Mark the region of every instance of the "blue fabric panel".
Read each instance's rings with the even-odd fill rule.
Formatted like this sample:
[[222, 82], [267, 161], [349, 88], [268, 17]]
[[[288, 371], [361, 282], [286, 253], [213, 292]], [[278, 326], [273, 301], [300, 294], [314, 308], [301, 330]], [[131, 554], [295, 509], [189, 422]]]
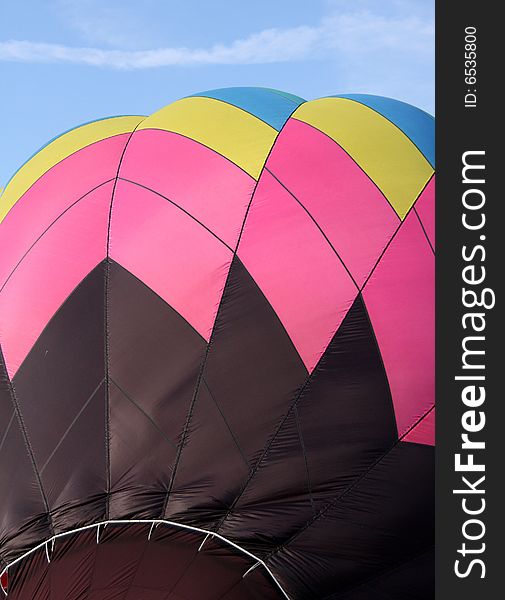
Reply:
[[435, 151], [434, 118], [427, 113], [409, 104], [396, 100], [379, 96], [364, 94], [351, 94], [347, 95], [339, 95], [335, 97], [347, 98], [361, 103], [371, 108], [392, 122], [407, 135], [423, 154], [434, 168], [435, 162]]
[[302, 98], [267, 88], [245, 87], [234, 87], [207, 91], [194, 94], [192, 96], [198, 96], [212, 98], [226, 102], [244, 110], [254, 115], [271, 126], [276, 130], [280, 130], [293, 111], [305, 101]]

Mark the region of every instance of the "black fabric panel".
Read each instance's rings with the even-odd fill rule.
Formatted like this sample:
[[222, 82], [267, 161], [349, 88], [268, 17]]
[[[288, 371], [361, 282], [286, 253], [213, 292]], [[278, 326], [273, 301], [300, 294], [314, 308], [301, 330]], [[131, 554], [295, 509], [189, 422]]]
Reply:
[[253, 478], [236, 505], [219, 528], [220, 533], [244, 545], [249, 551], [261, 555], [265, 555], [284, 540], [294, 528], [296, 524], [304, 523], [313, 513], [305, 459], [299, 435], [300, 434], [295, 412], [292, 411], [276, 438], [274, 453], [267, 456], [271, 459]]
[[176, 454], [176, 447], [171, 439], [161, 430], [160, 426], [153, 421], [115, 385], [111, 384], [110, 393], [111, 447], [112, 451], [111, 458], [114, 488], [110, 503], [110, 518], [152, 518], [160, 516], [164, 503], [172, 472], [172, 467]]
[[[36, 544], [40, 539], [50, 535], [50, 526], [43, 499], [33, 466], [14, 406], [11, 395], [12, 391], [9, 384], [2, 355], [0, 355], [0, 511], [0, 538], [1, 558], [5, 563]], [[6, 565], [2, 564], [0, 571]]]
[[33, 447], [35, 458], [53, 515], [56, 531], [73, 526], [78, 522], [102, 518], [104, 511], [106, 485], [105, 438], [104, 335], [104, 263], [100, 263], [77, 287], [59, 309], [45, 328], [15, 376], [13, 382], [29, 438]]
[[236, 256], [233, 261], [219, 310], [202, 380], [189, 425], [187, 440], [182, 452], [166, 514], [170, 518], [195, 510], [202, 512], [209, 511], [210, 518], [222, 516], [239, 491], [243, 482], [275, 428], [287, 410], [290, 401], [307, 376], [305, 367], [277, 316], [259, 288]]
[[301, 395], [298, 409], [300, 425], [306, 451], [313, 499], [317, 511], [351, 482], [363, 472], [398, 439], [397, 429], [390, 389], [378, 347], [361, 295], [359, 295], [330, 344], [313, 377]]
[[212, 344], [205, 370], [205, 378], [249, 462], [253, 463], [277, 424], [285, 413], [289, 400], [307, 377], [307, 371], [303, 363], [279, 319], [259, 288], [237, 257], [235, 256], [217, 318]]
[[[271, 584], [271, 578], [266, 575], [263, 568], [256, 568], [241, 581], [232, 587], [227, 593], [217, 600], [268, 600], [281, 599], [285, 600], [285, 596], [281, 594], [277, 587]], [[199, 596], [194, 597], [199, 599]]]
[[49, 565], [44, 551], [38, 551], [29, 557], [29, 559], [21, 561], [9, 569], [9, 573], [8, 596], [9, 600], [51, 600], [50, 584]]
[[178, 466], [176, 484], [169, 497], [165, 518], [209, 529], [221, 518], [234, 498], [237, 483], [246, 477], [249, 469], [223, 416], [205, 384], [201, 384], [191, 421], [192, 430], [198, 440], [196, 444], [191, 437], [187, 446], [182, 449], [182, 457]]
[[[96, 538], [94, 529], [84, 532], [79, 535], [71, 536], [64, 540], [56, 540], [53, 548], [50, 544], [48, 550], [50, 554], [51, 562], [49, 570], [50, 599], [86, 598], [90, 585], [90, 580], [94, 573], [96, 550]], [[73, 566], [71, 574], [67, 572], [65, 577], [65, 569], [59, 569], [70, 559]]]
[[[256, 551], [269, 551], [268, 545], [276, 546], [300, 527], [330, 499], [343, 490], [396, 441], [397, 435], [391, 397], [385, 372], [361, 297], [359, 296], [349, 311], [299, 398], [296, 406], [280, 430], [268, 453], [221, 530], [224, 535], [232, 536]], [[258, 547], [258, 537], [263, 543], [263, 548]]]
[[86, 600], [123, 600], [131, 587], [136, 573], [140, 567], [140, 563], [148, 545], [146, 526], [107, 526], [100, 531], [99, 544], [96, 543], [96, 530], [90, 531], [95, 538], [89, 542], [94, 551], [93, 570], [88, 585]]
[[[164, 517], [206, 528], [221, 527], [219, 532], [264, 557], [295, 600], [337, 598], [342, 594], [361, 594], [366, 587], [370, 600], [389, 594], [393, 598], [427, 600], [433, 563], [419, 559], [424, 584], [413, 581], [409, 565], [396, 568], [406, 556], [415, 556], [433, 543], [433, 447], [401, 442], [394, 446], [397, 434], [386, 377], [361, 297], [357, 298], [311, 378], [273, 310], [238, 259], [233, 260], [210, 348], [182, 317], [128, 271], [111, 261], [109, 268], [109, 289], [106, 295], [104, 264], [98, 266], [78, 287], [47, 326], [14, 381], [29, 434], [34, 433], [34, 455], [50, 500], [56, 530], [104, 519], [107, 478], [105, 347], [109, 347], [109, 398], [111, 477], [110, 518], [155, 518]], [[67, 578], [53, 582], [56, 597], [93, 600], [248, 600], [278, 598], [279, 592], [260, 567], [241, 580], [251, 561], [208, 539], [204, 554], [196, 552], [204, 536], [158, 527], [147, 544], [148, 525], [129, 528], [106, 527], [97, 546], [94, 531], [75, 541], [57, 541], [50, 569], [37, 553], [11, 572], [11, 582], [29, 562], [35, 571], [12, 598], [47, 600], [49, 580]], [[5, 509], [17, 522], [4, 524], [0, 513], [0, 535], [11, 536], [20, 523], [26, 532], [26, 545], [49, 537], [47, 521], [18, 423], [12, 416], [7, 381], [3, 381], [4, 401], [0, 396], [0, 461], [12, 456], [26, 456], [26, 466], [15, 464], [26, 481], [16, 483], [18, 472], [0, 465], [17, 487], [9, 503], [17, 502], [25, 484], [35, 504], [29, 508], [33, 523], [10, 506]], [[196, 388], [197, 393], [179, 463], [176, 457]], [[304, 527], [331, 499], [337, 499], [309, 528]], [[106, 296], [108, 301], [107, 340], [104, 334]], [[167, 496], [175, 466], [174, 486]], [[393, 447], [371, 470], [376, 459]]]
[[88, 524], [104, 518], [106, 491], [105, 416], [105, 386], [102, 382], [80, 411], [75, 423], [69, 425], [68, 435], [58, 441], [59, 445], [47, 466], [41, 473], [42, 480], [45, 487], [51, 486], [49, 494], [53, 524], [56, 534], [77, 525]]
[[117, 263], [111, 262], [110, 268], [108, 302], [109, 372], [111, 381], [110, 388], [111, 482], [110, 517], [130, 516], [161, 517], [178, 445], [206, 347], [206, 342], [183, 318], [149, 288]]
[[41, 549], [25, 560], [11, 568], [9, 575], [9, 600], [177, 600], [223, 600], [278, 600], [282, 597], [274, 582], [260, 566], [243, 578], [255, 561], [217, 540], [208, 539], [199, 552], [205, 534], [179, 530], [159, 524], [148, 541], [149, 524], [131, 524], [127, 525], [109, 525], [103, 529], [97, 545], [95, 528], [56, 540], [49, 565], [46, 559], [45, 550]]
[[[48, 324], [16, 374], [13, 381], [17, 391], [21, 408], [36, 454], [38, 464], [42, 467], [50, 457], [57, 443], [65, 433], [68, 426], [105, 377], [103, 344], [104, 318], [104, 264], [101, 263], [80, 283], [59, 309]], [[40, 427], [40, 423], [47, 423], [50, 427]]]
[[323, 600], [433, 600], [435, 596], [435, 556], [434, 547], [429, 550], [413, 557], [409, 557], [391, 569], [367, 582], [342, 594], [333, 594]]
[[[434, 447], [401, 442], [396, 445], [345, 493], [339, 496], [320, 518], [308, 526], [302, 527], [298, 535], [285, 543], [267, 562], [296, 599], [321, 598], [355, 587], [402, 562], [407, 557], [417, 555], [434, 544]], [[424, 571], [410, 582], [411, 594], [421, 594], [425, 584], [417, 582], [425, 578], [432, 580], [432, 564], [427, 560]]]

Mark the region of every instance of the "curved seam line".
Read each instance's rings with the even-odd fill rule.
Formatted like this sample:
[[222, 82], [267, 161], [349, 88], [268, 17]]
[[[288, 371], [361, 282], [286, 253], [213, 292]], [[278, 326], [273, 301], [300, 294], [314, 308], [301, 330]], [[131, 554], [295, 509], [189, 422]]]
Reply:
[[[187, 96], [181, 99], [176, 101], [177, 102], [183, 100], [199, 98], [210, 100], [210, 101], [227, 105], [235, 109], [251, 116], [258, 121], [262, 123], [270, 128], [274, 131], [278, 132], [278, 130], [268, 123], [253, 113], [247, 110], [228, 101], [219, 98], [215, 98], [208, 96], [198, 94], [194, 95]], [[286, 120], [291, 116], [289, 115]]]
[[433, 254], [434, 255], [435, 255], [435, 251], [433, 246], [430, 240], [423, 223], [417, 210], [414, 207], [414, 212], [416, 215], [420, 224], [424, 234]]
[[[280, 90], [273, 88], [258, 86], [246, 86], [241, 88], [239, 85], [235, 87], [227, 88], [220, 88], [213, 90], [207, 90], [203, 92], [187, 96], [183, 99], [187, 98], [196, 97], [204, 97], [213, 99], [217, 99], [206, 95], [210, 92], [215, 91], [220, 91], [234, 89], [245, 89], [262, 90], [281, 97], [281, 98], [299, 106], [299, 105], [308, 101], [304, 99], [288, 92], [284, 92]], [[301, 102], [299, 104], [297, 100], [292, 99], [294, 97], [298, 98]]]
[[106, 248], [106, 252], [104, 274], [104, 360], [105, 382], [105, 420], [106, 482], [105, 515], [109, 518], [110, 506], [111, 480], [110, 426], [110, 397], [109, 364], [110, 345], [109, 336], [109, 295], [110, 273], [110, 240], [112, 217], [112, 212], [117, 184], [122, 163], [129, 144], [132, 139], [135, 132], [139, 126], [146, 118], [139, 121], [128, 137], [125, 144], [117, 165], [117, 169], [111, 194], [107, 227]]
[[176, 444], [172, 441], [168, 435], [163, 431], [149, 414], [128, 394], [111, 376], [109, 381], [120, 391], [122, 395], [144, 415], [155, 428], [169, 444], [173, 449], [177, 448]]
[[[216, 532], [220, 529], [228, 517], [231, 513], [260, 466], [276, 438], [292, 411], [297, 405], [306, 388], [312, 379], [324, 355], [324, 351], [315, 367], [303, 384], [299, 392], [273, 435], [268, 442], [245, 483], [224, 516], [217, 525]], [[414, 208], [417, 201], [435, 174], [433, 172], [429, 178], [421, 189], [414, 201], [402, 220], [394, 210], [395, 215], [399, 220], [399, 224], [375, 263], [362, 286], [358, 291], [360, 295], [372, 275], [383, 256], [409, 214]], [[332, 140], [336, 143], [333, 139], [323, 132], [321, 132]], [[381, 194], [387, 199], [381, 191]], [[368, 176], [360, 167], [361, 170]]]
[[[162, 128], [160, 127], [146, 127], [138, 130], [139, 132], [146, 131], [161, 131], [184, 138], [193, 142], [209, 150], [222, 158], [232, 165], [240, 170], [251, 179], [257, 182], [260, 174], [257, 179], [238, 164], [217, 150], [200, 141], [193, 138], [180, 132]], [[275, 129], [272, 131], [276, 131]]]
[[233, 249], [215, 233], [202, 222], [174, 201], [153, 189], [147, 186], [134, 181], [123, 177], [119, 177], [118, 179], [147, 190], [165, 200], [185, 214], [207, 231], [233, 253]]
[[359, 292], [359, 287], [352, 274], [340, 255], [335, 248], [329, 239], [326, 235], [322, 228], [310, 212], [305, 206], [285, 184], [271, 171], [267, 167], [265, 169], [288, 193], [300, 206], [306, 213], [315, 225], [338, 259], [348, 274], [354, 285]]
[[7, 437], [15, 417], [16, 415], [15, 410], [13, 407], [12, 412], [12, 413], [5, 431], [0, 441], [0, 453], [2, 449]]
[[[211, 100], [215, 100], [222, 103], [233, 107], [255, 118], [259, 121], [263, 123], [271, 128], [275, 131], [281, 131], [266, 121], [262, 118], [250, 111], [240, 106], [238, 106], [229, 101], [220, 98], [216, 98], [202, 94], [191, 95], [185, 98], [203, 98]], [[289, 117], [289, 115], [286, 119], [286, 122]], [[290, 101], [294, 104], [296, 102]]]
[[[92, 142], [75, 150], [54, 164], [36, 178], [25, 191], [24, 190], [17, 199], [11, 206], [0, 221], [0, 225], [14, 207], [36, 183], [54, 168], [83, 149], [88, 148], [96, 144], [119, 136], [127, 135], [131, 132], [126, 131], [121, 133], [111, 135]], [[45, 148], [44, 147], [38, 151], [25, 163], [21, 166], [18, 172], [34, 158], [39, 152]], [[8, 190], [7, 186], [13, 178], [12, 178], [4, 188], [0, 197], [0, 201]], [[17, 174], [15, 173], [13, 177]]]
[[0, 293], [7, 284], [9, 280], [22, 262], [34, 247], [48, 231], [52, 228], [54, 224], [79, 202], [87, 197], [87, 196], [108, 183], [112, 182], [115, 178], [111, 178], [94, 187], [88, 191], [80, 197], [70, 205], [51, 222], [44, 231], [40, 234], [26, 251], [14, 267], [0, 288]]
[[360, 289], [360, 293], [362, 293], [365, 287], [375, 271], [386, 252], [398, 233], [403, 224], [405, 223], [409, 215], [414, 209], [415, 205], [433, 178], [435, 174], [433, 173], [421, 189], [416, 198], [410, 209], [406, 212], [404, 219], [400, 221], [400, 222], [377, 259], [377, 260], [371, 269]]
[[280, 327], [285, 335], [293, 352], [298, 356], [300, 363], [305, 371], [308, 372], [307, 368], [300, 355], [298, 350], [295, 345], [291, 336], [285, 327], [279, 316], [271, 304], [269, 300], [266, 296], [264, 292], [259, 285], [252, 276], [240, 259], [240, 257], [236, 256], [236, 260], [239, 261], [244, 270], [253, 282], [255, 287], [255, 291], [264, 301], [268, 306], [268, 307], [271, 312], [272, 317], [275, 321]]
[[[365, 170], [346, 149], [342, 146], [332, 137], [327, 133], [312, 124], [302, 120], [295, 117], [293, 118], [297, 121], [304, 124], [325, 136], [339, 147], [353, 162], [366, 176], [367, 178], [374, 186], [380, 193], [390, 207], [396, 217], [401, 221], [405, 219], [407, 212], [402, 219], [396, 210], [393, 205], [387, 197], [384, 192], [379, 186]], [[432, 171], [429, 178], [433, 177], [434, 169], [430, 166]], [[409, 212], [412, 206], [412, 204], [409, 208]]]
[[388, 537], [389, 538], [393, 538], [401, 542], [402, 539], [399, 534], [392, 532], [380, 527], [369, 525], [371, 524], [356, 521], [347, 517], [333, 514], [331, 518], [346, 523], [347, 523], [357, 527], [361, 529], [365, 529]]
[[204, 371], [208, 358], [214, 337], [219, 310], [222, 303], [225, 290], [231, 273], [233, 262], [237, 254], [251, 206], [253, 202], [262, 175], [268, 160], [280, 135], [289, 119], [289, 117], [283, 127], [277, 134], [266, 156], [261, 170], [253, 190], [245, 212], [238, 238], [225, 281], [216, 313], [212, 330], [206, 349], [197, 379], [193, 396], [189, 408], [180, 443], [178, 452], [174, 466], [172, 476], [164, 504], [163, 509], [162, 516], [164, 516], [167, 508], [171, 491], [174, 483], [177, 470], [181, 457], [184, 444], [188, 435], [189, 427]]
[[[206, 345], [204, 356], [198, 372], [197, 379], [190, 403], [189, 404], [188, 413], [186, 417], [181, 436], [181, 440], [178, 445], [177, 452], [169, 484], [162, 507], [161, 518], [164, 518], [168, 505], [169, 499], [175, 480], [177, 470], [182, 454], [182, 450], [187, 438], [191, 419], [203, 376], [203, 374], [210, 348], [217, 318], [217, 312], [209, 341]], [[226, 279], [221, 292], [221, 299], [218, 306], [218, 311], [230, 272], [233, 259], [232, 257]]]
[[296, 406], [294, 409], [295, 420], [300, 444], [302, 451], [304, 462], [307, 488], [309, 499], [313, 514], [317, 513], [316, 512], [315, 505], [312, 493], [312, 489], [310, 475], [309, 471], [308, 458], [302, 433], [301, 425], [298, 411]]
[[[282, 417], [276, 429], [263, 448], [260, 456], [255, 464], [251, 469], [246, 481], [242, 485], [237, 496], [234, 499], [229, 508], [216, 527], [215, 531], [218, 532], [233, 510], [257, 472], [285, 424], [296, 407], [302, 396], [316, 374], [319, 366], [325, 355], [325, 351], [323, 351], [314, 369], [308, 374], [287, 411]], [[330, 343], [339, 328], [332, 336]]]
[[[244, 483], [238, 495], [235, 499], [225, 515], [220, 521], [215, 531], [218, 532], [242, 496], [266, 457], [284, 425], [289, 418], [292, 411], [296, 410], [297, 406], [300, 401], [302, 396], [314, 377], [316, 376], [320, 364], [324, 358], [326, 350], [339, 330], [343, 320], [333, 334], [331, 338], [313, 370], [307, 377], [303, 383], [299, 391], [296, 395], [287, 412], [282, 418], [277, 428], [274, 433], [268, 441], [261, 454], [258, 460], [252, 469], [247, 479]], [[359, 296], [364, 304], [364, 300], [359, 290], [357, 297], [353, 299], [353, 304]], [[393, 414], [393, 422], [396, 427], [396, 420]], [[389, 382], [388, 387], [389, 390]]]
[[69, 425], [64, 433], [60, 438], [58, 442], [49, 456], [43, 465], [40, 470], [41, 476], [47, 466], [52, 459], [59, 448], [75, 424], [86, 409], [104, 382], [104, 377], [102, 379], [88, 398], [81, 407], [70, 424]]
[[[402, 440], [415, 430], [431, 413], [431, 412], [435, 410], [436, 406], [436, 403], [433, 403], [430, 407], [415, 424], [414, 426], [409, 429], [406, 433], [401, 436]], [[419, 445], [426, 445], [430, 446], [433, 444], [422, 444], [422, 443]], [[418, 443], [416, 442], [408, 442], [411, 443]]]
[[204, 376], [202, 376], [202, 380], [209, 393], [209, 394], [220, 414], [234, 442], [241, 455], [242, 458], [247, 467], [249, 468], [249, 464], [244, 453], [225, 416], [222, 410], [210, 388]]
[[[435, 167], [416, 143], [402, 128], [389, 118], [379, 111], [365, 103], [359, 100], [351, 98], [340, 96], [332, 96], [333, 98], [337, 98], [342, 100], [346, 100], [360, 105], [372, 111], [395, 127], [399, 131], [407, 138], [418, 151], [432, 169], [436, 168]], [[429, 115], [429, 113], [425, 113], [433, 119], [432, 115]], [[415, 107], [418, 111], [417, 107]]]
[[318, 513], [296, 532], [293, 534], [281, 545], [276, 548], [267, 555], [264, 560], [267, 561], [284, 549], [321, 518], [324, 517], [328, 510], [332, 509], [368, 475], [379, 463], [383, 461], [422, 420], [434, 409], [433, 405], [391, 446], [387, 451], [382, 454], [360, 475], [351, 482], [348, 487], [343, 490], [339, 495], [331, 500], [323, 507], [318, 512]]
[[[45, 324], [42, 330], [26, 354], [20, 366], [16, 371], [17, 374], [19, 369], [28, 355], [34, 347], [42, 335], [60, 312], [66, 302], [72, 295], [83, 283], [86, 278], [100, 265], [105, 261], [102, 258], [77, 284], [67, 295], [63, 300], [56, 310], [51, 316]], [[13, 375], [14, 378], [16, 374]]]
[[55, 534], [54, 526], [47, 497], [44, 490], [40, 473], [38, 470], [33, 449], [31, 444], [15, 391], [13, 383], [8, 374], [5, 359], [0, 345], [0, 355], [1, 369], [4, 375], [14, 409], [15, 410], [21, 434], [24, 440], [26, 450], [27, 450], [38, 485], [46, 512], [49, 528], [53, 535]]
[[[277, 428], [274, 433], [268, 441], [256, 463], [249, 474], [248, 478], [244, 483], [239, 493], [226, 513], [217, 526], [216, 531], [218, 532], [242, 496], [266, 457], [280, 432], [293, 411], [295, 410], [302, 396], [314, 377], [316, 376], [320, 364], [324, 358], [326, 348], [330, 345], [332, 340], [339, 330], [343, 320], [335, 331], [313, 370], [306, 378], [286, 413], [282, 418]], [[359, 296], [364, 304], [365, 303], [360, 291], [353, 302], [354, 303]], [[396, 427], [396, 420], [393, 413], [393, 422]], [[388, 387], [389, 390], [389, 382]]]
[[[119, 118], [141, 118], [141, 115], [115, 115], [115, 116], [99, 118], [81, 124], [71, 128], [55, 136], [42, 145], [27, 158], [12, 174], [5, 184], [4, 188], [0, 193], [0, 198], [16, 175], [27, 165], [28, 165], [35, 156], [39, 154], [55, 142], [67, 135], [77, 130], [89, 125], [108, 120]], [[111, 136], [107, 136], [87, 145], [89, 146], [108, 137], [113, 137], [120, 134], [114, 134]], [[54, 166], [59, 163], [54, 163]]]
[[185, 317], [174, 308], [166, 299], [161, 296], [140, 278], [118, 262], [114, 259], [110, 259], [111, 266], [116, 265], [126, 272], [147, 290], [155, 296], [167, 307], [183, 320], [186, 325], [200, 338], [202, 342], [206, 344], [206, 340], [202, 336]]
[[[297, 104], [297, 107], [307, 102], [307, 100], [295, 94], [291, 94], [288, 92], [284, 92], [280, 90], [278, 90], [274, 88], [265, 88], [259, 87], [259, 89], [265, 89], [293, 103], [293, 104]], [[296, 97], [301, 101], [299, 104], [297, 100], [295, 100], [290, 96], [294, 96]]]
[[391, 413], [393, 427], [396, 438], [399, 435], [394, 404], [390, 385], [388, 377], [388, 372], [386, 369], [381, 350], [375, 331], [373, 327], [366, 303], [361, 291], [359, 294], [365, 315], [371, 334], [382, 369], [383, 376], [386, 383], [388, 393], [388, 397]]

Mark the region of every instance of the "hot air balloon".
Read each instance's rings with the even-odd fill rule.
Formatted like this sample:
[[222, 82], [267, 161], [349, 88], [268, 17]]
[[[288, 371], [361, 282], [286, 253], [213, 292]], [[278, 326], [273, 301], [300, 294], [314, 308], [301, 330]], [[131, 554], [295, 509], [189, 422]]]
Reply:
[[229, 88], [200, 93], [174, 102], [150, 116], [120, 116], [83, 124], [48, 143], [15, 173], [0, 197], [0, 332], [1, 352], [0, 423], [0, 567], [3, 593], [11, 600], [400, 600], [433, 598], [434, 486], [434, 204], [433, 117], [398, 100], [366, 95], [345, 95], [306, 101], [287, 93], [263, 88]]

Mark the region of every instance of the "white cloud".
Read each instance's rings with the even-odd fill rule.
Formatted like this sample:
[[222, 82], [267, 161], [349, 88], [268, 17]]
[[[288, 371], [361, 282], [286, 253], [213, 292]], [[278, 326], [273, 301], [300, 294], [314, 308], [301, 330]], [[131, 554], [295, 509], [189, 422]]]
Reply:
[[69, 63], [121, 69], [144, 69], [160, 67], [197, 65], [236, 65], [287, 62], [309, 59], [333, 58], [355, 61], [378, 52], [396, 52], [406, 56], [426, 57], [434, 53], [434, 27], [430, 19], [410, 16], [381, 16], [364, 9], [354, 12], [341, 12], [325, 18], [316, 26], [303, 26], [283, 29], [279, 28], [264, 30], [228, 44], [217, 44], [207, 48], [166, 47], [146, 50], [133, 50], [68, 46], [51, 43], [40, 43], [18, 40], [0, 42], [0, 61], [10, 61], [56, 63]]

